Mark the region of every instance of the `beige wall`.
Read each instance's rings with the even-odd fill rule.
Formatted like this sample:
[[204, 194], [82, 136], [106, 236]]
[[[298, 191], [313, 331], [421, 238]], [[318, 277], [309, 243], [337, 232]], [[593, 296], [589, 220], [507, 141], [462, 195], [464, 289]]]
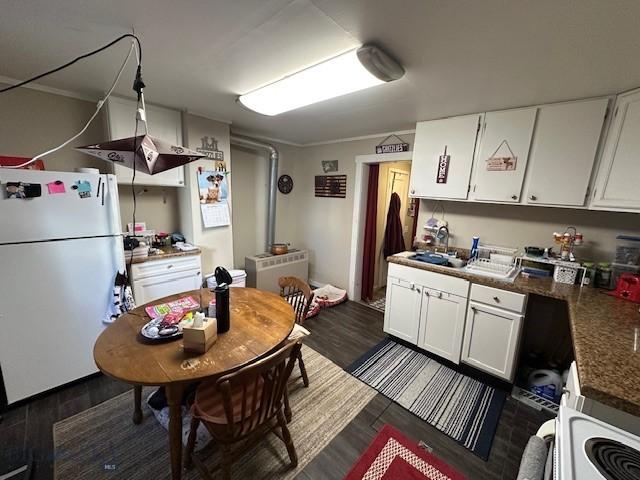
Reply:
[[[202, 251], [202, 260], [203, 274], [213, 273], [215, 266], [223, 266], [227, 268], [232, 268], [234, 263], [233, 254], [233, 234], [231, 225], [222, 227], [210, 228], [204, 228], [201, 215], [197, 174], [198, 166], [207, 169], [213, 169], [213, 160], [203, 159], [185, 165], [185, 187], [178, 189], [178, 199], [181, 230], [188, 241], [200, 247]], [[229, 139], [229, 128], [228, 124], [189, 114], [183, 114], [183, 142], [186, 147], [193, 149], [201, 147], [201, 138], [205, 136], [214, 137], [218, 142], [218, 149], [223, 151], [228, 170], [233, 172]], [[233, 184], [229, 190], [229, 203], [233, 213]]]
[[[95, 110], [95, 103], [84, 100], [23, 88], [0, 95], [0, 155], [10, 155], [32, 157], [62, 143], [83, 128], [86, 122]], [[46, 169], [53, 171], [74, 171], [75, 168], [86, 167], [98, 168], [102, 173], [112, 173], [112, 167], [109, 163], [74, 150], [73, 146], [80, 146], [101, 141], [107, 138], [105, 122], [101, 112], [83, 135], [62, 150], [42, 158]], [[145, 188], [149, 191], [138, 197], [136, 220], [146, 221], [148, 226], [157, 230], [172, 232], [179, 228], [176, 188], [142, 187], [136, 187], [137, 192]], [[129, 185], [119, 185], [121, 214], [123, 227], [130, 222], [133, 203]]]
[[[640, 235], [640, 215], [632, 213], [604, 212], [558, 208], [473, 203], [469, 202], [443, 202], [451, 236], [450, 245], [466, 248], [470, 248], [472, 235], [478, 235], [483, 243], [517, 247], [532, 246], [548, 247], [553, 245], [552, 235], [554, 231], [563, 232], [567, 226], [572, 225], [584, 234], [585, 245], [576, 249], [577, 258], [610, 261], [615, 250], [615, 236], [621, 233]], [[417, 235], [424, 233], [422, 227], [433, 211], [434, 202], [422, 200], [420, 206]]]
[[[244, 268], [246, 256], [264, 252], [266, 247], [269, 159], [266, 151], [249, 149], [232, 145], [231, 152], [233, 163], [232, 186], [235, 192], [233, 215], [233, 235], [234, 261], [236, 268]], [[288, 201], [291, 196], [278, 192], [276, 202], [276, 224], [275, 241], [289, 243], [296, 248], [297, 232], [297, 221], [300, 217], [295, 215], [296, 203]], [[291, 174], [301, 151], [299, 147], [281, 144], [274, 144], [279, 153], [279, 174]], [[294, 190], [297, 194], [297, 186], [294, 179]]]
[[[297, 245], [310, 251], [310, 280], [317, 284], [329, 283], [342, 288], [348, 288], [350, 252], [354, 201], [355, 156], [374, 153], [375, 147], [383, 137], [304, 147], [299, 153], [299, 158], [293, 166], [294, 191], [286, 200], [295, 211], [297, 216], [295, 237]], [[323, 174], [321, 160], [339, 160], [339, 174], [347, 174], [347, 193], [345, 199], [333, 198], [315, 198], [314, 193], [314, 176]], [[413, 142], [413, 135], [402, 135], [409, 143]]]

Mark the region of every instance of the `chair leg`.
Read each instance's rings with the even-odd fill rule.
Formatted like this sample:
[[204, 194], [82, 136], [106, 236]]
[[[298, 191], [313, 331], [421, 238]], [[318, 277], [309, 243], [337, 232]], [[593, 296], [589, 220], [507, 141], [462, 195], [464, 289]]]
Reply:
[[185, 456], [184, 461], [184, 465], [186, 469], [191, 468], [192, 464], [192, 458], [194, 450], [196, 440], [197, 436], [197, 430], [200, 423], [199, 419], [195, 417], [192, 417], [188, 439], [187, 443]]
[[284, 398], [284, 413], [287, 423], [291, 422], [292, 417], [292, 413], [289, 401], [288, 386], [285, 385]]
[[302, 352], [301, 350], [298, 354], [298, 362], [304, 386], [307, 387], [309, 386], [309, 381], [305, 366], [303, 360], [302, 356]]
[[298, 465], [298, 459], [296, 451], [289, 431], [286, 422], [284, 415], [281, 409], [277, 412], [277, 420], [280, 427], [282, 431], [282, 438], [284, 442], [288, 452], [291, 463], [292, 468], [296, 468]]
[[231, 446], [227, 444], [223, 444], [222, 447], [221, 465], [222, 469], [222, 476], [223, 480], [231, 480], [231, 455], [232, 453]]
[[137, 425], [141, 423], [143, 419], [141, 404], [142, 400], [142, 385], [134, 385], [134, 404], [133, 423]]

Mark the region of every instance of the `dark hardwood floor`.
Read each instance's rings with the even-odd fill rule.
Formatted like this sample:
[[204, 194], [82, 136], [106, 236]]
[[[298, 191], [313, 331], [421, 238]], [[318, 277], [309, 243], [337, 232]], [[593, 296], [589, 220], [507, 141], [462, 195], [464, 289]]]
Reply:
[[[528, 439], [549, 416], [519, 403], [509, 397], [503, 411], [489, 459], [486, 463], [448, 437], [379, 393], [330, 444], [296, 477], [301, 480], [341, 479], [386, 422], [417, 441], [422, 440], [433, 448], [433, 453], [471, 479], [512, 479], [516, 477], [521, 454]], [[53, 478], [53, 450], [52, 427], [55, 422], [82, 411], [126, 391], [129, 386], [99, 375], [41, 397], [3, 413], [0, 425], [0, 444], [3, 451], [21, 451], [26, 448], [33, 449], [35, 462], [34, 480], [49, 480]], [[308, 345], [344, 368], [385, 337], [382, 330], [383, 314], [357, 302], [348, 302], [324, 311], [318, 316], [304, 324], [313, 334], [305, 341]]]

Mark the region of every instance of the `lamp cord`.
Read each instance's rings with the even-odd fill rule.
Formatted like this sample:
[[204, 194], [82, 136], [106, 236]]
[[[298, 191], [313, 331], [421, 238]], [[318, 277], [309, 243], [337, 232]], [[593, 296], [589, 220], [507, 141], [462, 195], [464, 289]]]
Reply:
[[49, 150], [39, 154], [27, 161], [19, 165], [5, 166], [0, 165], [1, 168], [22, 168], [35, 162], [43, 157], [56, 152], [68, 145], [79, 137], [85, 132], [101, 110], [104, 104], [114, 90], [131, 56], [131, 54], [134, 49], [134, 43], [132, 42], [129, 51], [116, 76], [110, 88], [104, 98], [98, 101], [96, 110], [79, 132], [61, 144]]
[[85, 58], [87, 58], [103, 51], [125, 38], [131, 38], [137, 42], [139, 57], [138, 65], [142, 65], [142, 52], [140, 40], [136, 35], [128, 33], [120, 36], [107, 44], [97, 49], [84, 54], [70, 61], [65, 64], [43, 73], [31, 78], [10, 86], [0, 89], [1, 94], [25, 85], [62, 70], [72, 65]]

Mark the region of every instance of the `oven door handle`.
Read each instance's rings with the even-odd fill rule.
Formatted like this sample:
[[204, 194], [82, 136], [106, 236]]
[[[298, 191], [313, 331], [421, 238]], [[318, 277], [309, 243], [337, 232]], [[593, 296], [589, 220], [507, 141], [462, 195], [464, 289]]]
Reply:
[[535, 435], [546, 441], [551, 439], [555, 437], [556, 433], [556, 419], [554, 418], [543, 423], [539, 428]]

